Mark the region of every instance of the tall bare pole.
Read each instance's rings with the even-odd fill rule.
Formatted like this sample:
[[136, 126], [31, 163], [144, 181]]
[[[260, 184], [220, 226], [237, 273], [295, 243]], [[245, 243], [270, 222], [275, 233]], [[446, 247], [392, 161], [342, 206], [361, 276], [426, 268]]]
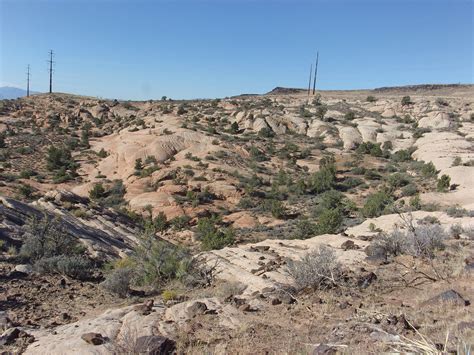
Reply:
[[312, 73], [312, 65], [311, 63], [310, 70], [309, 80], [308, 89], [308, 97], [310, 94], [311, 87]]
[[30, 66], [28, 63], [27, 70], [27, 97], [29, 97], [30, 81]]
[[50, 50], [49, 55], [50, 55], [50, 59], [48, 60], [49, 66], [49, 93], [52, 93], [52, 86], [53, 68], [53, 54], [54, 54], [52, 50]]
[[314, 95], [315, 93], [316, 84], [317, 74], [318, 66], [319, 56], [319, 52], [318, 50], [317, 55], [315, 69], [314, 77], [313, 88], [312, 94]]

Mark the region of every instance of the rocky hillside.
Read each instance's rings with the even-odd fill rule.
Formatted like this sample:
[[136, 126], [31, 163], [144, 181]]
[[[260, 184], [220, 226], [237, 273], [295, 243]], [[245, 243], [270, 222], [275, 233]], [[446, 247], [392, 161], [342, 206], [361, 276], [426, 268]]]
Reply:
[[[2, 336], [0, 343], [9, 351], [36, 353], [119, 353], [175, 349], [179, 353], [295, 353], [326, 353], [330, 351], [398, 351], [435, 352], [442, 348], [460, 352], [474, 341], [471, 308], [474, 223], [474, 87], [466, 85], [433, 85], [358, 91], [329, 91], [310, 96], [303, 90], [278, 88], [263, 96], [242, 96], [215, 100], [130, 102], [57, 94], [0, 101], [0, 220], [2, 297], [0, 301]], [[54, 309], [68, 308], [63, 312], [48, 309], [41, 318], [45, 299], [34, 296], [37, 286], [46, 295], [57, 295]], [[73, 288], [85, 299], [76, 303], [77, 312], [65, 306]]]

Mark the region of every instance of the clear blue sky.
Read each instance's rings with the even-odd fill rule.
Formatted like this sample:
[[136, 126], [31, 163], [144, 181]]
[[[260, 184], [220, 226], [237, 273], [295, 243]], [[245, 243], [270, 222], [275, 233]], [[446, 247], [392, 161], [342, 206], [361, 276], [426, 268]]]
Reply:
[[306, 86], [310, 63], [315, 59], [316, 49], [320, 50], [319, 85], [320, 89], [350, 89], [421, 83], [473, 83], [473, 0], [323, 0], [319, 1], [275, 0], [114, 1], [110, 0], [0, 0], [0, 85], [24, 86], [26, 66], [32, 64], [32, 90], [48, 91], [47, 51], [52, 48], [56, 54], [55, 90], [109, 98], [142, 99], [159, 98], [164, 95], [174, 98], [221, 97], [244, 93], [263, 93], [276, 86], [301, 87]]

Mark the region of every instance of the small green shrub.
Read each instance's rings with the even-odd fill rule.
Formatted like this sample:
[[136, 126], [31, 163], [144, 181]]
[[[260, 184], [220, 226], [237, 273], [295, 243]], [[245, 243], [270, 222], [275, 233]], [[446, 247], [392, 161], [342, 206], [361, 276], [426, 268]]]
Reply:
[[390, 205], [393, 201], [392, 197], [388, 193], [384, 191], [380, 191], [373, 194], [369, 195], [363, 207], [361, 212], [364, 217], [369, 218], [377, 217], [383, 214], [386, 207]]
[[88, 279], [91, 275], [93, 267], [92, 263], [87, 259], [81, 256], [73, 255], [74, 256], [64, 255], [57, 255], [51, 257], [43, 258], [34, 263], [34, 267], [39, 273], [50, 274], [55, 274], [55, 273], [68, 276], [75, 279], [84, 280]]
[[123, 298], [127, 296], [130, 292], [130, 288], [132, 281], [133, 275], [134, 273], [132, 269], [128, 268], [118, 268], [113, 270], [107, 274], [105, 280], [100, 284], [103, 288], [113, 294]]
[[219, 229], [216, 225], [216, 218], [202, 218], [199, 219], [196, 232], [199, 239], [201, 241], [202, 249], [205, 250], [222, 249], [222, 248], [231, 244], [234, 242], [234, 233], [231, 228], [227, 228]]
[[401, 101], [402, 106], [407, 106], [412, 104], [412, 102], [410, 96], [404, 96]]
[[59, 219], [54, 219], [47, 217], [40, 219], [34, 218], [28, 221], [25, 227], [24, 241], [20, 250], [20, 255], [30, 261], [34, 262], [44, 258], [61, 255], [73, 255], [80, 251], [80, 245], [76, 240], [66, 232]]
[[445, 192], [449, 190], [451, 178], [448, 175], [444, 174], [437, 180], [437, 191], [440, 192]]
[[318, 222], [316, 226], [316, 235], [325, 234], [330, 234], [337, 233], [342, 224], [343, 220], [343, 215], [342, 211], [338, 208], [334, 209], [328, 209], [324, 211], [319, 215]]
[[375, 157], [381, 157], [383, 154], [381, 147], [381, 143], [363, 142], [357, 147], [356, 152], [360, 154], [368, 154]]

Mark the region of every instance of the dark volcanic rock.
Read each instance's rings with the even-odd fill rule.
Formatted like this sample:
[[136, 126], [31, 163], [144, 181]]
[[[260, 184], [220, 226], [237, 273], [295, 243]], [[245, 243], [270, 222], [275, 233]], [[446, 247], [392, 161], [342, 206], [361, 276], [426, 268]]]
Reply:
[[446, 291], [445, 291], [434, 297], [433, 297], [426, 301], [422, 303], [422, 306], [427, 306], [435, 304], [441, 302], [447, 302], [460, 306], [466, 306], [470, 305], [470, 301], [466, 299], [460, 294], [456, 291], [451, 289]]
[[96, 333], [90, 332], [91, 333], [86, 333], [81, 336], [82, 339], [86, 342], [93, 345], [100, 345], [104, 343], [106, 341], [100, 333]]
[[156, 335], [151, 336], [143, 336], [139, 337], [136, 341], [135, 351], [140, 354], [159, 355], [172, 354], [175, 349], [175, 342], [172, 340], [162, 336]]

